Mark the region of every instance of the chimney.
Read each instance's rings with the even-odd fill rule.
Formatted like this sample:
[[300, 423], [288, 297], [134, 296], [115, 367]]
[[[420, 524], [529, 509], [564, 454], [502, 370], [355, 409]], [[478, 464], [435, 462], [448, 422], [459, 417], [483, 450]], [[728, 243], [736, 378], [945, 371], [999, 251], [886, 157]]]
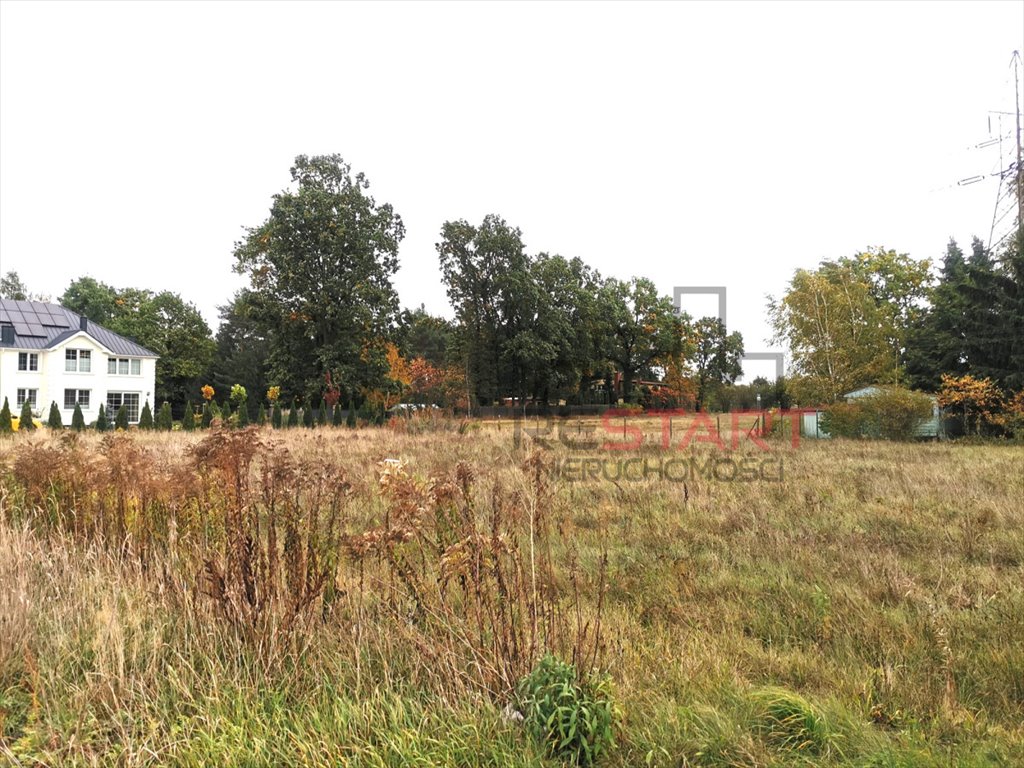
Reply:
[[80, 330], [84, 332], [88, 332], [88, 318], [84, 315], [80, 317]]

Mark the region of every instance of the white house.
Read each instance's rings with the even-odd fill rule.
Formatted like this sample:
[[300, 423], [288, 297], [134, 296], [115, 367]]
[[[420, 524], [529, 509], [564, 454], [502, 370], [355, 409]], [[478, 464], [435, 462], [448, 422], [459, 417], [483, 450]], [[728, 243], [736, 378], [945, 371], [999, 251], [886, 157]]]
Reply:
[[101, 403], [112, 421], [120, 406], [126, 407], [129, 422], [138, 422], [142, 406], [147, 400], [154, 408], [155, 376], [157, 355], [138, 344], [56, 304], [32, 301], [0, 299], [0, 403], [7, 397], [13, 415], [17, 415], [26, 400], [30, 402], [34, 413], [45, 420], [52, 401], [61, 409], [63, 423], [70, 423], [77, 402], [87, 423], [96, 421]]

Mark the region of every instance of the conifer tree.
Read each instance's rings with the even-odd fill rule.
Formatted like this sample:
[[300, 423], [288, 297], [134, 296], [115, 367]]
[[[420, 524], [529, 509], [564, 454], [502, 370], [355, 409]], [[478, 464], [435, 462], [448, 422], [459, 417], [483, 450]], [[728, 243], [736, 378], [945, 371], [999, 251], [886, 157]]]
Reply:
[[182, 429], [185, 431], [192, 431], [196, 428], [194, 408], [192, 401], [189, 399], [186, 403], [185, 410], [182, 420]]
[[272, 428], [278, 429], [282, 428], [282, 412], [279, 404], [275, 402], [272, 408], [271, 421]]
[[32, 415], [31, 402], [26, 399], [23, 405], [20, 415], [20, 422], [19, 429], [23, 431], [34, 431], [36, 428]]
[[258, 410], [257, 419], [257, 423], [260, 427], [267, 425], [267, 416], [265, 408], [263, 404], [261, 403]]
[[154, 429], [154, 421], [148, 400], [146, 400], [140, 416], [139, 424], [138, 425], [140, 430], [150, 430]]
[[336, 403], [333, 409], [333, 413], [332, 422], [333, 426], [337, 427], [342, 426], [344, 422], [344, 418], [342, 409], [340, 403]]
[[350, 401], [347, 415], [346, 420], [346, 425], [350, 428], [355, 428], [357, 425], [356, 411], [354, 402]]
[[85, 428], [84, 416], [81, 410], [80, 405], [76, 402], [75, 408], [73, 414], [71, 427], [74, 431], [79, 432], [83, 431]]
[[104, 405], [101, 402], [99, 409], [97, 420], [95, 426], [97, 431], [104, 432], [109, 430], [110, 426], [106, 413]]
[[230, 401], [226, 400], [220, 409], [220, 416], [223, 426], [227, 427], [231, 426], [230, 421], [232, 413], [231, 408]]
[[310, 428], [314, 427], [313, 409], [307, 401], [302, 410], [302, 414], [303, 426]]
[[61, 414], [56, 402], [51, 402], [48, 417], [47, 426], [52, 429], [63, 429], [63, 426]]
[[129, 427], [128, 411], [126, 407], [123, 405], [118, 408], [115, 418], [115, 429], [120, 430], [127, 431]]
[[204, 403], [201, 419], [201, 428], [206, 429], [210, 428], [213, 418], [213, 411], [209, 402]]
[[249, 424], [249, 420], [247, 402], [243, 401], [237, 405], [237, 425], [240, 427], [244, 427]]
[[320, 426], [326, 426], [328, 423], [328, 413], [326, 407], [326, 400], [321, 400], [318, 412], [318, 416], [317, 419]]
[[170, 402], [164, 401], [161, 407], [158, 415], [157, 426], [158, 429], [166, 431], [171, 431], [173, 428], [173, 417]]
[[0, 434], [8, 434], [13, 431], [12, 416], [9, 405], [8, 399], [5, 397], [2, 409], [0, 409]]
[[299, 415], [295, 399], [292, 398], [290, 405], [287, 421], [287, 426], [291, 428], [299, 426]]

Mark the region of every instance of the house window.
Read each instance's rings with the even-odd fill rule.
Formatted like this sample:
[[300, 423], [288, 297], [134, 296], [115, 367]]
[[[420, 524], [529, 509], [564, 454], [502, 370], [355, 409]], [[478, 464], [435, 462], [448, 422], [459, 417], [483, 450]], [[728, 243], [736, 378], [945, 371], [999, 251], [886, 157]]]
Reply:
[[141, 375], [141, 360], [137, 359], [119, 358], [108, 358], [108, 374], [113, 375]]
[[18, 354], [18, 371], [38, 371], [38, 354], [22, 352]]
[[139, 416], [139, 393], [115, 392], [108, 392], [107, 397], [106, 410], [109, 418], [112, 419], [116, 418], [117, 411], [123, 406], [126, 408], [129, 422], [133, 423], [138, 422]]
[[91, 351], [80, 349], [67, 349], [65, 352], [65, 372], [91, 372]]
[[23, 406], [27, 400], [28, 401], [33, 409], [37, 403], [37, 389], [28, 389], [18, 388], [16, 396], [16, 401], [19, 408]]
[[75, 408], [76, 404], [84, 409], [88, 409], [90, 405], [90, 390], [74, 389], [64, 389], [64, 408], [70, 410]]

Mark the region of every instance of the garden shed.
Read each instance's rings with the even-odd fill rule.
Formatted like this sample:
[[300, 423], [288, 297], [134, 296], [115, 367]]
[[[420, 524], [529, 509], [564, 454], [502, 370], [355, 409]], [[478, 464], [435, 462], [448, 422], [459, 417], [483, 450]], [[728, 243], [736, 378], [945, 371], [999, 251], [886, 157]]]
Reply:
[[[940, 408], [937, 399], [934, 395], [928, 395], [933, 404], [932, 416], [917, 427], [915, 431], [915, 437], [929, 439], [943, 439], [945, 435]], [[803, 437], [812, 438], [829, 438], [830, 436], [824, 428], [822, 421], [824, 409], [801, 413], [801, 433]], [[854, 390], [843, 395], [844, 400], [849, 401], [878, 394], [882, 391], [881, 387], [873, 385]]]

